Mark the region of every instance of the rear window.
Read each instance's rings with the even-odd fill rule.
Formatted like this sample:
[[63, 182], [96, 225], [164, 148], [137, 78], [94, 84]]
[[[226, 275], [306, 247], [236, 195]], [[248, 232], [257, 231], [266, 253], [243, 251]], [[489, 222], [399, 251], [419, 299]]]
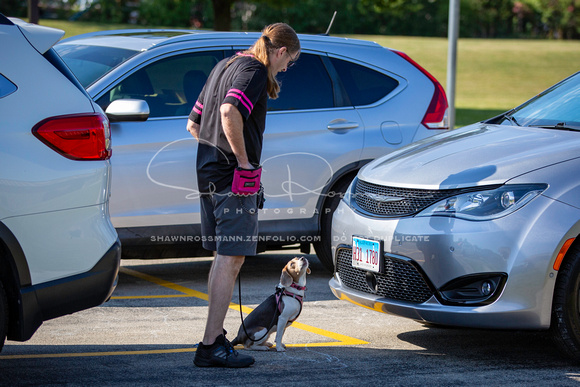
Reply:
[[8, 79], [1, 74], [0, 75], [0, 98], [2, 98], [7, 96], [11, 94], [18, 89], [17, 88], [17, 87]]
[[369, 68], [350, 62], [334, 58], [330, 58], [346, 90], [351, 102], [354, 106], [367, 105], [376, 102], [384, 97], [394, 90], [398, 85], [398, 81], [384, 74]]
[[138, 51], [111, 47], [91, 46], [84, 45], [64, 44], [54, 46], [55, 51], [56, 51], [76, 76], [85, 88], [93, 83], [116, 66], [138, 53]]
[[90, 99], [90, 97], [86, 91], [84, 87], [79, 81], [73, 73], [53, 48], [47, 51], [43, 56], [50, 63], [58, 70], [76, 87], [84, 94]]

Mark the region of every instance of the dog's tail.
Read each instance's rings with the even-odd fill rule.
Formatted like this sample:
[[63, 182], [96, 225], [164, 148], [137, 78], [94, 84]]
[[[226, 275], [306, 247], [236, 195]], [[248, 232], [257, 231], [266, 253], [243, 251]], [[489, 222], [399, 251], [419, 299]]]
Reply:
[[240, 341], [239, 334], [237, 337], [233, 339], [230, 343], [233, 345], [231, 346], [237, 346], [235, 345], [241, 344], [241, 339]]

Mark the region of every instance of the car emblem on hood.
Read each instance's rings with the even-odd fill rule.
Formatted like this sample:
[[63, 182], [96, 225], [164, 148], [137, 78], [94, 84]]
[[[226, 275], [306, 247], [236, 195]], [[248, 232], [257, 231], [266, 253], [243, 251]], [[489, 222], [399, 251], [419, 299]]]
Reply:
[[379, 194], [371, 193], [366, 192], [368, 193], [364, 193], [364, 197], [365, 196], [369, 198], [378, 202], [384, 203], [391, 202], [398, 202], [403, 200], [406, 198], [402, 197], [392, 196]]

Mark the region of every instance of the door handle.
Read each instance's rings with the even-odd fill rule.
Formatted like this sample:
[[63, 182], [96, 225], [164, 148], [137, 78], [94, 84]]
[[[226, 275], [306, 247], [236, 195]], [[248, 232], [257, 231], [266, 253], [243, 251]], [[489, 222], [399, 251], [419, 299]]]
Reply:
[[328, 124], [327, 127], [328, 130], [335, 131], [354, 129], [359, 127], [359, 123], [341, 119], [339, 120], [335, 120]]

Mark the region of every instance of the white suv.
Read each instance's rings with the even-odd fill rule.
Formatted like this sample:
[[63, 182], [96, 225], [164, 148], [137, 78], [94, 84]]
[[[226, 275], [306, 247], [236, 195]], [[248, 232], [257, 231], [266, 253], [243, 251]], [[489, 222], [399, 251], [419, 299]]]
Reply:
[[27, 341], [44, 321], [101, 304], [109, 298], [116, 284], [120, 258], [120, 242], [108, 215], [108, 201], [110, 189], [110, 159], [111, 151], [109, 124], [101, 109], [91, 99], [51, 47], [62, 37], [63, 31], [38, 26], [0, 16], [0, 132], [0, 350], [6, 338], [18, 341]]

